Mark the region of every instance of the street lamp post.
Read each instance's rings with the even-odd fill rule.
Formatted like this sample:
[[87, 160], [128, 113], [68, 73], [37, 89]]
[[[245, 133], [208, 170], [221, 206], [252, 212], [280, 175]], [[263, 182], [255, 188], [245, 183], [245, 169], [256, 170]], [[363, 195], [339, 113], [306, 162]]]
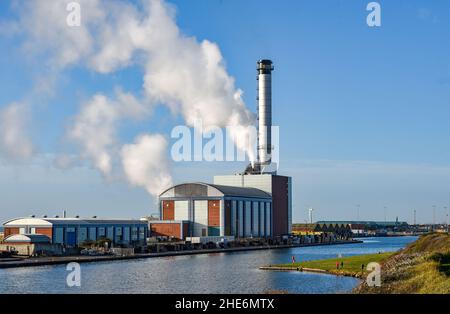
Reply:
[[436, 220], [435, 222], [436, 219], [436, 205], [431, 206], [433, 207], [433, 221], [432, 228], [433, 232], [435, 229]]
[[311, 225], [313, 222], [313, 213], [314, 209], [313, 208], [309, 208], [309, 218]]
[[448, 210], [447, 206], [444, 207], [446, 218], [445, 222], [446, 226], [447, 232], [449, 232], [448, 219]]

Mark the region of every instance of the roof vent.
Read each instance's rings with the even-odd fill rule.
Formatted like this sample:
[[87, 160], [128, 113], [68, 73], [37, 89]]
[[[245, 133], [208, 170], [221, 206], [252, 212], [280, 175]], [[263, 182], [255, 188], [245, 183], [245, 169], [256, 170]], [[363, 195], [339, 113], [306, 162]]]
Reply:
[[78, 215], [76, 216], [74, 217], [76, 218], [80, 218], [80, 216]]
[[47, 215], [43, 215], [43, 218], [47, 218]]
[[59, 218], [59, 215], [55, 215], [55, 218]]
[[35, 218], [35, 215], [30, 215], [31, 218]]
[[94, 219], [95, 219], [98, 217], [96, 216], [91, 217]]

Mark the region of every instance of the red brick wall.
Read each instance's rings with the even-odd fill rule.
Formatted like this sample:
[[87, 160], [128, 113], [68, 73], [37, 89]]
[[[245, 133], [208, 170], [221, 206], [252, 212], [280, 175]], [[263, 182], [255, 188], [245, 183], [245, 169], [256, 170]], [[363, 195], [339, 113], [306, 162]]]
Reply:
[[162, 202], [163, 210], [163, 215], [162, 220], [174, 220], [174, 201], [164, 201]]
[[40, 234], [45, 235], [51, 240], [52, 240], [52, 228], [36, 228], [36, 234]]
[[20, 229], [18, 228], [5, 228], [4, 231], [4, 236], [5, 238], [11, 235], [19, 234], [20, 233]]
[[219, 227], [220, 225], [220, 201], [218, 200], [209, 200], [208, 203], [208, 226], [215, 227]]
[[180, 231], [181, 225], [178, 223], [151, 223], [151, 236], [166, 236], [171, 237], [171, 236], [176, 238], [179, 239], [180, 237], [181, 229]]

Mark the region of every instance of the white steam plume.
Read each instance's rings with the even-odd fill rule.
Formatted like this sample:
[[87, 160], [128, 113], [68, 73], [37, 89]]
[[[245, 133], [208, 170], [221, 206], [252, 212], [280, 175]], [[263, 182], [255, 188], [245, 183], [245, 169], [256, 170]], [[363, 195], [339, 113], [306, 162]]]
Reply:
[[29, 113], [28, 108], [23, 104], [13, 103], [3, 108], [0, 108], [0, 157], [2, 156], [7, 159], [13, 161], [24, 160], [31, 157], [33, 153], [33, 144], [26, 132], [26, 127], [29, 117]]
[[[234, 78], [227, 73], [222, 55], [218, 46], [207, 40], [200, 41], [193, 37], [184, 36], [176, 24], [174, 7], [162, 0], [140, 0], [137, 4], [121, 0], [78, 0], [81, 6], [81, 27], [70, 27], [66, 25], [66, 0], [39, 1], [17, 0], [19, 18], [13, 28], [23, 33], [27, 53], [48, 56], [48, 66], [59, 71], [69, 66], [81, 65], [100, 73], [113, 73], [132, 65], [140, 65], [145, 72], [142, 79], [143, 93], [147, 99], [141, 101], [151, 107], [156, 104], [167, 105], [173, 113], [182, 115], [189, 126], [193, 126], [200, 119], [205, 130], [215, 127], [236, 126], [235, 137], [249, 137], [248, 127], [254, 125], [255, 117], [246, 107], [241, 97], [242, 91], [236, 88]], [[106, 175], [111, 175], [115, 158], [119, 158], [116, 134], [119, 122], [125, 118], [133, 118], [128, 111], [117, 110], [122, 104], [130, 102], [119, 97], [113, 101], [99, 94], [83, 107], [74, 120], [74, 125], [68, 133], [70, 138], [79, 144], [82, 149], [81, 155], [92, 160], [94, 165]], [[251, 160], [255, 160], [254, 149], [246, 140], [236, 139], [237, 147], [246, 152]], [[130, 182], [136, 182], [130, 176], [130, 171], [125, 171]], [[149, 182], [151, 175], [147, 170], [148, 179], [139, 182]]]
[[134, 185], [144, 187], [149, 193], [154, 195], [159, 193], [172, 185], [172, 179], [169, 173], [169, 164], [167, 160], [167, 148], [168, 144], [165, 138], [161, 135], [142, 135], [137, 138], [133, 144], [128, 144], [123, 146], [121, 151], [122, 165], [129, 182]]
[[75, 118], [67, 133], [69, 138], [75, 142], [80, 146], [82, 157], [92, 160], [94, 166], [100, 170], [107, 178], [112, 174], [114, 154], [117, 152], [117, 142], [116, 135], [118, 124], [121, 119], [128, 118], [136, 119], [145, 116], [149, 113], [149, 108], [143, 105], [132, 95], [117, 91], [116, 96], [117, 100], [112, 100], [101, 94], [94, 95], [81, 109], [81, 110]]

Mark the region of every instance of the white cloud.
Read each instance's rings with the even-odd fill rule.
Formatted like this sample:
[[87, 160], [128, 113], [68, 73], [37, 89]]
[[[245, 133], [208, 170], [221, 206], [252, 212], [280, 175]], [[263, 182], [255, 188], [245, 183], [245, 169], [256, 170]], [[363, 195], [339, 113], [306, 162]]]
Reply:
[[29, 119], [29, 112], [27, 107], [23, 104], [13, 103], [0, 110], [0, 155], [12, 161], [24, 160], [31, 157], [33, 153], [33, 145], [26, 131], [26, 126]]

